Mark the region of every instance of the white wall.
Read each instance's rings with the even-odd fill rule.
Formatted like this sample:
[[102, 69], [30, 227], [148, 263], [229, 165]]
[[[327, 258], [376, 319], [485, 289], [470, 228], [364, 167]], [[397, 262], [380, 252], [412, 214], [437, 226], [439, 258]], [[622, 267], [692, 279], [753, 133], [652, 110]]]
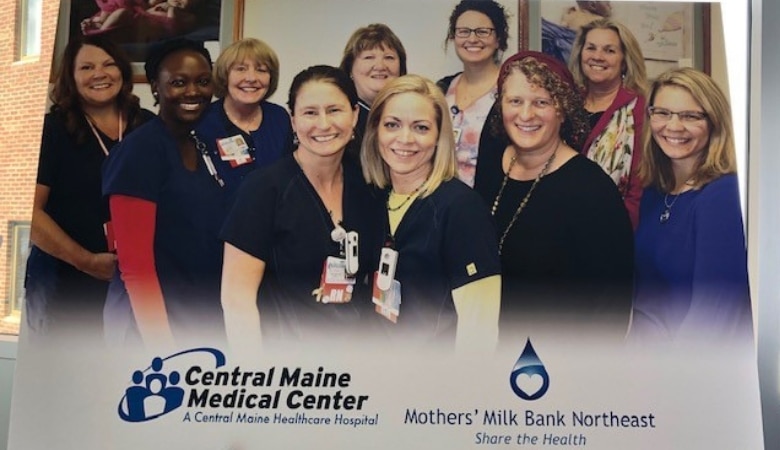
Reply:
[[[286, 104], [288, 88], [294, 75], [309, 66], [317, 64], [339, 65], [345, 44], [354, 30], [365, 25], [378, 22], [388, 25], [401, 40], [406, 50], [408, 72], [426, 76], [434, 80], [460, 70], [462, 66], [451, 47], [445, 54], [444, 47], [449, 15], [456, 2], [444, 0], [336, 0], [322, 1], [300, 0], [248, 0], [245, 7], [244, 36], [258, 38], [268, 43], [280, 57], [281, 72], [278, 92], [271, 98], [275, 103]], [[517, 0], [499, 0], [510, 13], [510, 33], [513, 37], [509, 43], [508, 57], [517, 49]]]

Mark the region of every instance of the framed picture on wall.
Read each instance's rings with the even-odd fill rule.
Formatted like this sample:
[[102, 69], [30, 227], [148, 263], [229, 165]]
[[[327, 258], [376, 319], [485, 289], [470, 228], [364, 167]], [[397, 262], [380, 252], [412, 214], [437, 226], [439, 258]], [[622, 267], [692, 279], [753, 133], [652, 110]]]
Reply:
[[632, 31], [642, 49], [649, 77], [653, 78], [667, 69], [683, 66], [691, 66], [710, 74], [710, 7], [709, 3], [681, 2], [590, 1], [557, 1], [519, 0], [521, 31], [519, 45], [521, 49], [536, 49], [567, 62], [577, 32], [583, 25], [600, 18], [611, 18], [624, 24]]
[[135, 82], [144, 82], [143, 65], [150, 45], [163, 40], [181, 37], [203, 42], [215, 58], [222, 46], [241, 38], [242, 32], [244, 0], [64, 0], [60, 6], [60, 17], [55, 44], [55, 64], [59, 60], [70, 38], [81, 35], [104, 35], [121, 46], [127, 53], [133, 63]]

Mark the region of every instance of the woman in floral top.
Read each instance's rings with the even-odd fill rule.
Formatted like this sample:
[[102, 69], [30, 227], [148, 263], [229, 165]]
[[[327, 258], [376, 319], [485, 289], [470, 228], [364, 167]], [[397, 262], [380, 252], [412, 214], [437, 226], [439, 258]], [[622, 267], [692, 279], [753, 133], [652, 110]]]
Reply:
[[633, 226], [637, 226], [642, 186], [637, 174], [641, 157], [640, 138], [643, 123], [645, 104], [644, 94], [647, 84], [643, 55], [636, 39], [624, 25], [611, 19], [599, 19], [582, 27], [574, 43], [569, 66], [576, 82], [585, 89], [585, 109], [588, 114], [592, 129], [581, 149], [582, 153], [599, 164], [617, 185], [630, 216]]

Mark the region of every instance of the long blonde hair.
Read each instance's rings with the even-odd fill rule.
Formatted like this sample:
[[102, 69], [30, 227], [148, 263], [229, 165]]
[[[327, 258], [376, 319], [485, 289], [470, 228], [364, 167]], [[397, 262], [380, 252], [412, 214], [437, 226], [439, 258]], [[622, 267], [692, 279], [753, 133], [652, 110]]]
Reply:
[[370, 111], [361, 151], [361, 162], [365, 180], [381, 188], [386, 188], [390, 183], [390, 177], [389, 168], [382, 158], [379, 150], [378, 135], [379, 122], [388, 101], [394, 96], [405, 93], [415, 93], [421, 95], [430, 101], [434, 108], [439, 135], [433, 159], [433, 165], [432, 170], [427, 180], [420, 190], [420, 197], [424, 197], [435, 191], [441, 183], [455, 177], [456, 173], [455, 147], [453, 130], [447, 103], [441, 90], [429, 79], [416, 75], [409, 74], [390, 81], [385, 86], [378, 94]]
[[587, 80], [582, 70], [582, 52], [588, 33], [596, 29], [608, 29], [617, 33], [620, 41], [624, 57], [623, 80], [623, 85], [628, 89], [639, 95], [644, 95], [647, 91], [648, 84], [644, 56], [637, 40], [628, 28], [621, 23], [610, 18], [604, 18], [595, 20], [582, 27], [578, 33], [573, 45], [569, 61], [569, 68], [572, 73], [577, 85], [587, 88]]
[[[692, 177], [694, 187], [699, 188], [723, 175], [737, 172], [736, 155], [731, 112], [730, 106], [723, 92], [709, 75], [691, 68], [671, 69], [659, 76], [652, 84], [648, 98], [648, 105], [653, 106], [656, 95], [660, 89], [666, 86], [678, 87], [687, 90], [706, 114], [709, 130], [709, 138]], [[642, 136], [642, 147], [644, 151], [640, 167], [639, 174], [645, 186], [651, 185], [663, 192], [671, 192], [675, 187], [675, 180], [670, 160], [663, 152], [653, 137], [649, 122], [644, 128]]]

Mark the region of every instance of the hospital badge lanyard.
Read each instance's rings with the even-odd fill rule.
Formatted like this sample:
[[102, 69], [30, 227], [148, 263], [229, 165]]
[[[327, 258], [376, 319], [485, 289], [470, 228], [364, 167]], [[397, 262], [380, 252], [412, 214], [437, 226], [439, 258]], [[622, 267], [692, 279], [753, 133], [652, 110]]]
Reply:
[[[114, 252], [116, 249], [116, 243], [112, 223], [110, 220], [103, 224], [103, 229], [107, 244], [107, 248], [109, 252]], [[85, 114], [85, 118], [91, 130], [99, 144], [106, 158], [109, 154], [109, 150], [98, 132], [89, 115]], [[124, 123], [122, 114], [120, 112], [118, 120], [119, 130], [117, 142], [121, 142], [123, 138], [124, 128]]]
[[[399, 252], [395, 249], [393, 233], [390, 232], [381, 251], [378, 268], [374, 275], [372, 295], [372, 301], [375, 305], [375, 311], [393, 323], [397, 323], [400, 314], [401, 296], [401, 284], [395, 277], [399, 256]], [[390, 213], [401, 211], [413, 199], [417, 197], [423, 187], [428, 183], [427, 178], [397, 206], [390, 206], [390, 193], [388, 197], [386, 205], [388, 213], [388, 223], [390, 218]]]
[[351, 301], [356, 281], [356, 275], [359, 269], [359, 262], [358, 258], [359, 252], [359, 239], [357, 231], [347, 231], [340, 222], [332, 231], [330, 236], [333, 241], [339, 243], [339, 256], [328, 256], [324, 262], [319, 287], [313, 290], [312, 294], [317, 302], [339, 304], [347, 303]]
[[206, 144], [200, 140], [195, 131], [196, 130], [191, 130], [190, 135], [195, 143], [196, 148], [201, 155], [203, 160], [210, 175], [213, 177], [220, 187], [224, 187], [225, 183], [219, 174], [208, 152]]

